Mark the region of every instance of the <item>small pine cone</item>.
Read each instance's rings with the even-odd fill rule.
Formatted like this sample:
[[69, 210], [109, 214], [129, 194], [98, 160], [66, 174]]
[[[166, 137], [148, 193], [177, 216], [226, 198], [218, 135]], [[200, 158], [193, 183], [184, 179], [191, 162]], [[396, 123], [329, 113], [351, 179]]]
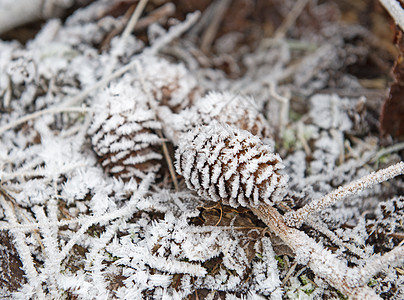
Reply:
[[260, 139], [247, 131], [214, 121], [211, 125], [197, 127], [183, 136], [176, 152], [176, 168], [178, 173], [183, 176], [188, 187], [196, 191], [200, 195], [215, 201], [220, 201], [233, 207], [244, 206], [254, 207], [264, 203], [271, 205], [282, 199], [289, 176], [278, 173], [284, 166], [279, 155], [273, 153], [271, 147], [262, 143]]
[[215, 120], [241, 129], [246, 130], [260, 138], [264, 143], [274, 145], [272, 131], [265, 118], [254, 106], [254, 99], [249, 97], [245, 97], [227, 92], [210, 92], [205, 96], [196, 100], [191, 108], [184, 110], [178, 114], [171, 114], [171, 117], [169, 111], [160, 109], [159, 114], [160, 119], [166, 120], [165, 132], [166, 136], [172, 140], [177, 145], [183, 134], [198, 125], [207, 125]]
[[232, 125], [241, 129], [246, 130], [262, 139], [268, 139], [272, 137], [272, 132], [265, 118], [254, 106], [255, 103], [253, 98], [247, 97], [226, 92], [210, 92], [204, 97], [197, 100], [191, 110], [195, 112], [199, 119], [193, 118], [192, 122], [206, 125], [211, 123], [212, 120]]
[[161, 128], [161, 124], [155, 120], [155, 114], [146, 106], [147, 98], [141, 90], [124, 83], [120, 83], [110, 87], [104, 91], [95, 107], [96, 112], [89, 129], [88, 134], [91, 138], [93, 148], [99, 158], [100, 163], [107, 173], [117, 178], [128, 180], [132, 178], [139, 181], [145, 178], [149, 172], [157, 172], [160, 168], [160, 161], [163, 156], [159, 153], [161, 141], [158, 135], [152, 131]]
[[181, 63], [175, 64], [171, 63], [164, 59], [158, 58], [151, 58], [144, 62], [145, 66], [141, 69], [144, 73], [142, 75], [148, 85], [155, 100], [161, 105], [167, 106], [174, 112], [178, 112], [192, 104], [193, 100], [199, 96], [200, 90], [197, 86], [197, 81]]
[[246, 130], [262, 139], [271, 138], [272, 136], [271, 130], [264, 116], [260, 113], [256, 107], [254, 107], [255, 103], [253, 98], [234, 94], [227, 92], [211, 92], [196, 102], [194, 106], [198, 112], [204, 124], [209, 124], [211, 120], [217, 120], [218, 122], [236, 126], [241, 129]]

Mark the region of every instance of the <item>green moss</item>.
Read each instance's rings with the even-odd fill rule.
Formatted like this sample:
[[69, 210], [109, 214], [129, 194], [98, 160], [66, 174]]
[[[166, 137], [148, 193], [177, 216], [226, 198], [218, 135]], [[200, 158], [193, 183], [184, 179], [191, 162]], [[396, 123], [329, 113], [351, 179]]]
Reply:
[[282, 269], [286, 268], [285, 267], [285, 263], [284, 260], [280, 257], [276, 255], [275, 254], [275, 258], [278, 262], [278, 267]]
[[316, 287], [315, 286], [312, 282], [312, 281], [309, 280], [306, 275], [302, 275], [299, 277], [303, 285], [301, 288], [302, 291], [308, 295], [312, 294]]
[[376, 285], [377, 284], [377, 280], [373, 278], [371, 278], [368, 283], [367, 285], [370, 287], [372, 287]]
[[286, 128], [284, 131], [282, 138], [282, 144], [284, 149], [288, 150], [292, 148], [295, 145], [296, 141], [296, 137], [295, 132], [294, 130], [290, 128]]
[[337, 292], [339, 299], [346, 300], [348, 300], [348, 297], [343, 294], [343, 293], [338, 290], [337, 291]]

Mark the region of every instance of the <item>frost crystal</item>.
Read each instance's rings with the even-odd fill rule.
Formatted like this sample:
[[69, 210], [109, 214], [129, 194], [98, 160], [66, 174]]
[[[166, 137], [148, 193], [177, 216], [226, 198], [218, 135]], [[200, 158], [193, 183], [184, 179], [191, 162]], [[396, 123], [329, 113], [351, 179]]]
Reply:
[[323, 129], [337, 128], [344, 131], [351, 129], [352, 123], [345, 112], [342, 109], [343, 102], [349, 102], [349, 99], [341, 99], [336, 95], [317, 94], [310, 99], [311, 104], [312, 108], [310, 111], [310, 115], [313, 120], [313, 123]]
[[243, 206], [256, 206], [263, 202], [271, 205], [282, 198], [289, 177], [278, 172], [284, 168], [280, 156], [272, 152], [272, 147], [262, 144], [261, 140], [247, 131], [238, 129], [228, 125], [214, 122], [210, 125], [197, 127], [184, 136], [176, 153], [176, 164], [177, 172], [183, 176], [189, 188], [195, 190], [201, 195], [234, 207]]

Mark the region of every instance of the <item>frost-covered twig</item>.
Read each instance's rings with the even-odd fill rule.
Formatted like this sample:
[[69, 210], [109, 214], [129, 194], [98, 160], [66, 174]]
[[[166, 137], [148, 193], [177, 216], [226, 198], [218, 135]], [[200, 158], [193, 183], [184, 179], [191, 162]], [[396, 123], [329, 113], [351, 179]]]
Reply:
[[404, 142], [400, 142], [402, 143], [398, 143], [386, 148], [382, 149], [376, 153], [374, 158], [372, 158], [370, 162], [373, 163], [377, 161], [382, 157], [389, 154], [396, 152], [398, 152], [404, 149]]
[[0, 127], [0, 135], [6, 131], [17, 126], [46, 114], [54, 114], [64, 112], [75, 112], [82, 113], [91, 111], [92, 110], [86, 107], [52, 107], [50, 108], [41, 110], [27, 115], [16, 120], [5, 125]]
[[156, 40], [153, 44], [149, 49], [145, 49], [143, 53], [149, 55], [154, 55], [161, 50], [161, 48], [172, 41], [176, 38], [180, 36], [186, 31], [196, 22], [200, 15], [200, 11], [196, 11], [187, 15], [185, 21], [175, 26], [171, 27], [165, 35]]
[[351, 274], [346, 263], [338, 258], [333, 254], [304, 233], [296, 229], [287, 226], [282, 217], [276, 209], [268, 205], [261, 205], [258, 207], [251, 207], [252, 212], [256, 215], [278, 236], [296, 253], [296, 258], [298, 263], [308, 265], [316, 275], [324, 279], [331, 285], [339, 290], [345, 295], [354, 299], [380, 299], [371, 288], [365, 284], [361, 286], [352, 284], [352, 282], [357, 282], [356, 273]]
[[[45, 169], [41, 168], [37, 168], [34, 170], [30, 171], [24, 170], [29, 168], [23, 168], [25, 169], [17, 171], [10, 173], [8, 173], [0, 171], [0, 178], [4, 181], [6, 181], [20, 177], [25, 178], [30, 178], [42, 176], [48, 177], [50, 174]], [[86, 165], [82, 163], [76, 163], [78, 164], [73, 164], [70, 166], [64, 167], [60, 169], [60, 174], [64, 173], [80, 168], [85, 167]], [[48, 181], [52, 181], [51, 177], [50, 179], [49, 177]]]
[[286, 18], [284, 19], [282, 23], [277, 29], [274, 35], [274, 39], [279, 39], [284, 38], [287, 32], [290, 28], [295, 22], [309, 1], [310, 0], [298, 0], [294, 5], [292, 9], [288, 14]]
[[320, 232], [330, 239], [332, 242], [338, 246], [343, 247], [347, 249], [351, 252], [357, 255], [361, 258], [365, 258], [366, 257], [366, 253], [362, 250], [349, 243], [346, 243], [339, 238], [335, 233], [328, 229], [326, 225], [323, 223], [321, 219], [315, 216], [311, 215], [309, 215], [306, 220], [307, 225], [311, 226], [313, 228], [319, 232]]
[[75, 1], [44, 0], [19, 0], [18, 2], [12, 1], [0, 1], [0, 34], [8, 31], [14, 28], [27, 23], [40, 19], [56, 17], [61, 11], [61, 9], [65, 9], [74, 4]]
[[115, 67], [118, 60], [118, 56], [122, 53], [127, 46], [127, 42], [128, 38], [136, 25], [142, 12], [143, 12], [148, 0], [141, 0], [137, 5], [128, 22], [120, 38], [118, 43], [112, 50], [109, 57], [109, 61], [106, 65], [106, 69], [104, 72], [104, 78], [108, 77], [112, 72]]
[[392, 250], [380, 256], [375, 255], [367, 259], [365, 266], [359, 270], [358, 270], [361, 275], [361, 284], [367, 284], [371, 278], [371, 277], [380, 272], [390, 267], [398, 266], [404, 264], [404, 246], [398, 246]]
[[365, 189], [398, 176], [404, 174], [404, 162], [401, 162], [389, 167], [370, 174], [364, 177], [350, 183], [344, 186], [342, 186], [332, 192], [317, 200], [312, 201], [296, 211], [291, 211], [285, 214], [285, 221], [289, 226], [298, 227], [305, 221], [307, 215], [315, 213], [340, 201], [348, 197], [349, 196], [357, 194]]
[[[67, 226], [75, 224], [79, 224], [83, 226], [90, 226], [94, 224], [101, 223], [105, 223], [115, 219], [124, 217], [131, 211], [136, 204], [130, 202], [126, 206], [103, 215], [98, 215], [87, 217], [78, 217], [74, 219], [64, 220], [54, 222], [54, 221], [48, 223], [49, 226], [56, 226], [60, 227], [63, 226]], [[10, 225], [9, 222], [0, 222], [0, 230], [10, 230], [14, 229], [20, 232], [27, 232], [36, 231], [42, 225], [39, 223], [21, 224], [17, 223]]]
[[207, 273], [206, 269], [198, 264], [194, 264], [189, 262], [175, 260], [162, 257], [152, 256], [154, 255], [147, 255], [146, 253], [142, 255], [145, 257], [144, 260], [150, 267], [166, 272], [174, 273], [181, 273], [190, 274], [194, 276], [203, 276]]
[[95, 246], [94, 244], [90, 251], [86, 256], [86, 263], [85, 267], [87, 270], [91, 270], [92, 277], [94, 286], [98, 292], [97, 296], [99, 297], [104, 296], [108, 294], [107, 289], [107, 284], [104, 279], [102, 272], [103, 268], [104, 268], [103, 263], [104, 258], [100, 253], [103, 248], [105, 248], [110, 241], [116, 233], [118, 228], [122, 224], [123, 220], [119, 219], [108, 226], [105, 230], [97, 240]]
[[276, 85], [273, 81], [269, 81], [269, 88], [270, 96], [281, 103], [281, 107], [279, 123], [279, 127], [280, 135], [282, 135], [288, 121], [289, 107], [289, 98], [281, 95], [276, 91]]
[[23, 268], [27, 279], [30, 285], [35, 290], [36, 294], [39, 299], [46, 299], [41, 283], [41, 278], [36, 270], [31, 252], [26, 242], [26, 238], [25, 234], [17, 229], [12, 228], [19, 224], [16, 216], [12, 208], [6, 199], [7, 195], [0, 191], [0, 197], [1, 205], [8, 220], [12, 227], [10, 231], [13, 235], [16, 248], [19, 254], [20, 259], [23, 265]]
[[45, 213], [43, 207], [36, 206], [33, 209], [36, 217], [40, 224], [40, 230], [43, 237], [42, 241], [44, 245], [44, 253], [45, 257], [44, 268], [44, 272], [47, 277], [49, 281], [49, 291], [53, 298], [58, 298], [61, 296], [58, 292], [57, 276], [60, 272], [59, 255], [60, 253], [59, 248], [59, 244], [57, 240], [58, 231], [57, 227], [49, 225], [49, 220]]
[[173, 15], [175, 12], [176, 7], [175, 7], [174, 3], [170, 2], [169, 2], [157, 8], [148, 15], [140, 19], [137, 23], [133, 30], [139, 30], [143, 29], [156, 22], [159, 20], [167, 18]]
[[404, 32], [404, 11], [400, 4], [398, 0], [379, 0], [380, 2], [385, 8], [389, 13], [391, 16], [395, 21], [401, 28]]
[[227, 0], [220, 0], [210, 4], [216, 8], [211, 12], [213, 13], [213, 17], [202, 37], [201, 45], [200, 47], [203, 52], [207, 53], [209, 50], [213, 41], [216, 36], [220, 23], [221, 23], [225, 13], [226, 12], [231, 1]]
[[[173, 3], [169, 2], [157, 8], [146, 16], [139, 19], [132, 30], [133, 31], [138, 31], [146, 28], [150, 25], [163, 19], [167, 18], [171, 16], [175, 13], [175, 6]], [[114, 30], [110, 32], [104, 40], [101, 47], [101, 51], [105, 51], [109, 48], [112, 38], [119, 34], [124, 28], [127, 23], [129, 18], [130, 18], [128, 9], [128, 14], [123, 17], [116, 26]]]
[[140, 16], [142, 13], [148, 1], [149, 0], [141, 0], [136, 7], [136, 8], [129, 21], [121, 37], [122, 41], [125, 41], [130, 34], [132, 32], [138, 21]]

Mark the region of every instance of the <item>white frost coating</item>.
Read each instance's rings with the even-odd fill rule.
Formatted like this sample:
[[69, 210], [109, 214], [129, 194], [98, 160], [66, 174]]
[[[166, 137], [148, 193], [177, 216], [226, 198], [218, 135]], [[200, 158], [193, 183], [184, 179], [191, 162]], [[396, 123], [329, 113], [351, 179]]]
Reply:
[[262, 261], [258, 261], [253, 263], [253, 270], [252, 272], [254, 276], [253, 279], [255, 289], [261, 293], [266, 296], [270, 295], [273, 296], [271, 293], [280, 287], [281, 282], [279, 278], [279, 272], [277, 268], [277, 262], [275, 258], [275, 254], [271, 246], [271, 242], [267, 237], [261, 240], [262, 246]]
[[342, 102], [346, 102], [350, 100], [346, 98], [341, 99], [335, 94], [331, 95], [325, 94], [317, 94], [310, 98], [311, 107], [310, 114], [311, 118], [313, 119], [313, 123], [323, 129], [327, 129], [334, 128], [344, 131], [348, 131], [352, 127], [352, 123], [344, 111], [342, 111]]
[[[153, 57], [149, 57], [146, 59], [141, 61], [142, 76], [144, 79], [143, 84], [145, 84], [147, 88], [157, 105], [165, 105], [173, 111], [178, 111], [190, 105], [194, 99], [198, 97], [200, 92], [197, 85], [197, 82], [193, 75], [187, 70], [183, 64], [174, 64], [164, 59]], [[139, 77], [132, 84], [139, 85], [140, 83], [140, 76], [135, 73], [134, 76]]]
[[195, 276], [203, 276], [208, 272], [204, 268], [196, 264], [182, 262], [175, 260], [170, 260], [160, 257], [150, 256], [146, 256], [148, 257], [144, 257], [145, 263], [147, 263], [150, 267], [155, 268], [159, 270], [168, 272], [173, 273], [182, 273], [189, 274]]

